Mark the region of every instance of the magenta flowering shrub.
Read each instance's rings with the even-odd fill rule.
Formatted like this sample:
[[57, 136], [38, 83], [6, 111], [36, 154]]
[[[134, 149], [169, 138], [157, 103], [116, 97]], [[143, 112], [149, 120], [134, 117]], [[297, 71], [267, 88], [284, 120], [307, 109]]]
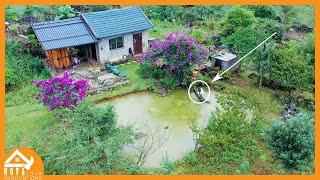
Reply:
[[143, 59], [143, 55], [141, 54], [139, 54], [135, 56], [136, 62], [141, 63]]
[[68, 72], [65, 72], [63, 76], [64, 77], [55, 77], [48, 80], [41, 80], [34, 83], [39, 93], [37, 94], [36, 99], [38, 100], [50, 109], [54, 109], [60, 107], [69, 107], [78, 105], [80, 101], [84, 99], [86, 95], [89, 88], [89, 83], [85, 80], [73, 80]]
[[167, 35], [162, 41], [158, 40], [154, 41], [151, 46], [143, 56], [138, 58], [141, 63], [147, 63], [151, 68], [156, 69], [160, 69], [164, 70], [169, 77], [171, 82], [173, 80], [180, 84], [188, 78], [190, 79], [194, 65], [203, 63], [207, 57], [208, 51], [206, 47], [200, 44], [186, 34], [183, 34], [179, 32], [175, 32]]

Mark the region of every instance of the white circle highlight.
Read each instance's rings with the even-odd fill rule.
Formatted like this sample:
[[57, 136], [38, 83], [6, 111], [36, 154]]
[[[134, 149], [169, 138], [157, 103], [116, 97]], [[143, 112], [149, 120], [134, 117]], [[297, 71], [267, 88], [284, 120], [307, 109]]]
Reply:
[[[199, 80], [195, 80], [197, 81], [194, 81], [189, 85], [188, 92], [189, 99], [193, 102], [197, 104], [202, 104], [208, 101], [209, 100], [211, 91], [209, 86], [205, 81]], [[206, 85], [208, 89], [208, 94], [205, 100], [201, 102], [198, 102], [192, 99], [191, 94], [191, 88], [195, 83], [199, 83], [199, 82]]]

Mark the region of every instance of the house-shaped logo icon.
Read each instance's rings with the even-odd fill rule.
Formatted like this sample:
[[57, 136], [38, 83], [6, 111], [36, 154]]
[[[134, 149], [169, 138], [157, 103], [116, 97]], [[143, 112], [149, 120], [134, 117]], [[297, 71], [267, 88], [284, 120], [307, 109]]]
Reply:
[[26, 157], [17, 149], [7, 158], [4, 164], [4, 171], [5, 175], [25, 175], [25, 171], [30, 169], [34, 163], [34, 159], [32, 155], [30, 158], [29, 160], [27, 157]]

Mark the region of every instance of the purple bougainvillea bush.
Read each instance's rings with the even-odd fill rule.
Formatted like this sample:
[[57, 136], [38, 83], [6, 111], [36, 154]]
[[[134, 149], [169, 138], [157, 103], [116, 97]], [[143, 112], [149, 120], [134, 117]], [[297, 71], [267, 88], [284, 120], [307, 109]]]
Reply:
[[64, 77], [55, 77], [48, 80], [41, 80], [34, 83], [39, 93], [37, 94], [36, 98], [47, 107], [50, 109], [54, 109], [60, 107], [67, 107], [67, 108], [78, 105], [85, 97], [89, 88], [89, 83], [85, 80], [73, 80], [69, 72], [65, 72], [63, 76]]
[[141, 63], [147, 63], [150, 68], [157, 69], [162, 69], [170, 78], [178, 83], [182, 82], [191, 75], [192, 71], [192, 67], [196, 64], [201, 64], [206, 60], [208, 52], [207, 48], [185, 34], [179, 32], [175, 32], [167, 35], [162, 41], [158, 40], [153, 41], [150, 48], [147, 51], [142, 57], [137, 58], [137, 61]]

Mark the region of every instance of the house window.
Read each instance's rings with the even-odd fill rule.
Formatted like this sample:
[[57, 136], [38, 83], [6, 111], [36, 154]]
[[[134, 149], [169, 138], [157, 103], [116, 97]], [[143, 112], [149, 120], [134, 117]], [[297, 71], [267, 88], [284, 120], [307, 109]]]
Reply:
[[124, 43], [123, 42], [123, 37], [116, 37], [118, 38], [114, 38], [109, 40], [109, 44], [110, 50], [116, 49], [118, 48], [122, 48]]

